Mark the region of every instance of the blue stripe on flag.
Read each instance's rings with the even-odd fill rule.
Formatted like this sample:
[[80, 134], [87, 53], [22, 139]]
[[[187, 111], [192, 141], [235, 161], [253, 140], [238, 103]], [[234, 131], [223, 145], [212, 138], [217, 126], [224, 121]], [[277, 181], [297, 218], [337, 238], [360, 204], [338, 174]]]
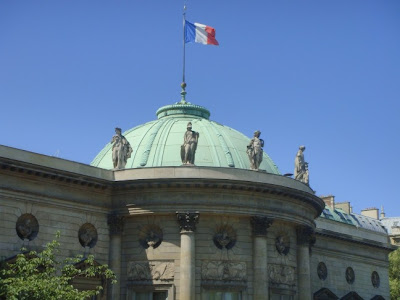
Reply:
[[184, 31], [185, 39], [185, 43], [194, 42], [195, 40], [196, 30], [196, 26], [193, 24], [185, 20], [185, 26]]

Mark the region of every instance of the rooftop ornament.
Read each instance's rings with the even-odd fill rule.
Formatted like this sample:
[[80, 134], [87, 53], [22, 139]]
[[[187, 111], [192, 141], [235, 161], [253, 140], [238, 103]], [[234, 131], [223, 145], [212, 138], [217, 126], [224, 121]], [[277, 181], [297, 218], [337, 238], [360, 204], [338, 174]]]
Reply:
[[181, 157], [183, 165], [194, 165], [195, 155], [196, 150], [199, 136], [199, 132], [192, 131], [192, 124], [190, 121], [187, 125], [187, 130], [184, 135], [184, 142], [182, 146], [181, 147]]
[[132, 149], [129, 142], [128, 141], [121, 133], [121, 128], [115, 128], [115, 134], [112, 139], [111, 142], [113, 144], [112, 149], [112, 157], [114, 169], [124, 169], [128, 159], [129, 158], [131, 157]]
[[182, 81], [181, 86], [182, 89], [180, 95], [181, 93], [181, 101], [177, 104], [191, 104], [186, 101], [186, 95], [187, 93], [185, 89], [186, 89], [187, 84], [184, 81], [183, 83]]
[[251, 169], [257, 171], [258, 171], [260, 165], [262, 161], [263, 155], [263, 151], [262, 147], [264, 146], [264, 140], [259, 138], [261, 133], [258, 129], [257, 131], [254, 132], [254, 136], [251, 140], [247, 147], [247, 153], [250, 161]]
[[294, 175], [295, 179], [309, 185], [309, 178], [308, 163], [304, 161], [304, 156], [305, 146], [300, 146], [295, 158], [295, 166]]

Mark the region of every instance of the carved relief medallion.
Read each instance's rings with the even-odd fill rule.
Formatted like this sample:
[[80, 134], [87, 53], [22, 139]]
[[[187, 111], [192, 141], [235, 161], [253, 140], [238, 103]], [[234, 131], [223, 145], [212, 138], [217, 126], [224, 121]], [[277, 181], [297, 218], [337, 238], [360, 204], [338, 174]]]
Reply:
[[275, 238], [275, 247], [279, 254], [283, 255], [287, 255], [290, 249], [290, 240], [288, 236], [283, 234], [280, 235]]
[[237, 237], [236, 232], [231, 225], [221, 225], [219, 226], [218, 226], [215, 232], [213, 239], [213, 241], [216, 247], [220, 249], [224, 249], [224, 248], [228, 250], [232, 248], [233, 248], [236, 243]]
[[78, 236], [80, 244], [84, 247], [86, 247], [93, 248], [97, 242], [98, 236], [95, 226], [89, 223], [84, 223], [80, 228], [78, 232]]
[[163, 232], [161, 228], [158, 225], [154, 224], [147, 224], [149, 225], [145, 225], [140, 229], [139, 236], [139, 242], [142, 247], [146, 249], [150, 247], [154, 249], [156, 248], [162, 243], [163, 239]]
[[354, 270], [350, 267], [349, 266], [346, 270], [345, 274], [346, 280], [349, 284], [353, 284], [355, 280], [355, 275]]
[[271, 283], [276, 284], [283, 284], [293, 286], [295, 285], [295, 268], [290, 266], [280, 265], [268, 264], [268, 269], [269, 279]]
[[242, 262], [224, 261], [203, 261], [202, 266], [202, 271], [201, 276], [202, 280], [209, 281], [239, 281], [243, 282], [247, 280], [247, 274], [246, 263]]
[[373, 271], [371, 275], [371, 281], [374, 288], [378, 288], [380, 285], [380, 278], [379, 274], [375, 271]]
[[37, 219], [31, 214], [22, 214], [18, 219], [16, 223], [16, 230], [17, 234], [22, 240], [26, 240], [27, 239], [30, 241], [34, 239], [37, 235], [39, 231], [39, 225]]
[[128, 263], [127, 273], [129, 280], [140, 281], [148, 281], [155, 280], [168, 281], [174, 279], [174, 263], [171, 261], [132, 261]]
[[318, 277], [322, 280], [325, 280], [327, 277], [327, 268], [324, 262], [320, 262], [318, 265], [317, 270]]

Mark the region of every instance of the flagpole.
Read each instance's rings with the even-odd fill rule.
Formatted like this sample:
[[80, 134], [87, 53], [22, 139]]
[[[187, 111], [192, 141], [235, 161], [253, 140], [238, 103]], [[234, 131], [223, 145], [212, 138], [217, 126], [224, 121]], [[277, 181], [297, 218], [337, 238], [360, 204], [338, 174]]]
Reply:
[[185, 20], [186, 10], [186, 6], [184, 3], [183, 12], [183, 74], [181, 86], [182, 90], [181, 91], [181, 102], [182, 104], [186, 104], [186, 98], [185, 100], [186, 95], [186, 91], [185, 90], [186, 86], [185, 77], [185, 26], [186, 18]]

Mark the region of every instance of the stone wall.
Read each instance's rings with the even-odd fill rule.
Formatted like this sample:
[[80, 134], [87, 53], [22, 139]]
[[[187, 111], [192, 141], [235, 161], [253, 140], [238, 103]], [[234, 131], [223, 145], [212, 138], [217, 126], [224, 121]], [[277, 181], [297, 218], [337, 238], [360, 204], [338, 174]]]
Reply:
[[[98, 262], [103, 263], [108, 263], [108, 251], [109, 239], [108, 228], [106, 220], [106, 214], [96, 213], [91, 212], [90, 209], [86, 210], [62, 207], [33, 201], [38, 201], [41, 197], [28, 196], [30, 197], [5, 195], [3, 193], [0, 197], [0, 217], [1, 233], [0, 252], [3, 259], [16, 255], [20, 252], [21, 246], [31, 250], [41, 251], [44, 245], [54, 239], [57, 231], [60, 231], [61, 256], [66, 257], [72, 257], [78, 254], [93, 254]], [[23, 222], [24, 218], [36, 219], [38, 225], [38, 229], [34, 228], [37, 233], [34, 237], [23, 239], [18, 235], [18, 222]], [[88, 223], [93, 225], [97, 232], [96, 241], [93, 241], [86, 249], [81, 244], [78, 235], [81, 226]]]
[[[180, 249], [180, 235], [175, 213], [171, 214], [158, 216], [151, 215], [145, 216], [137, 216], [126, 218], [123, 233], [122, 249], [121, 290], [121, 300], [125, 298], [130, 289], [138, 291], [145, 291], [151, 284], [168, 289], [179, 289], [179, 271]], [[157, 239], [163, 239], [158, 246], [159, 240]], [[162, 271], [158, 270], [160, 267]]]
[[[333, 221], [317, 218], [317, 241], [313, 248], [309, 265], [309, 237], [298, 240], [307, 230], [297, 231], [301, 228], [312, 229], [315, 218], [323, 208], [323, 202], [309, 191], [308, 187], [294, 180], [280, 176], [242, 170], [215, 168], [161, 168], [135, 169], [113, 172], [52, 158], [17, 151], [24, 161], [12, 161], [8, 156], [2, 159], [0, 171], [0, 257], [5, 258], [16, 255], [22, 246], [39, 251], [44, 243], [52, 241], [57, 230], [61, 231], [62, 256], [92, 253], [99, 263], [109, 263], [122, 278], [110, 291], [115, 299], [125, 299], [136, 291], [167, 290], [171, 299], [184, 300], [179, 298], [188, 285], [188, 277], [195, 276], [194, 289], [188, 289], [199, 300], [205, 292], [214, 290], [241, 291], [244, 300], [255, 299], [270, 292], [270, 299], [291, 299], [308, 298], [309, 281], [303, 279], [308, 277], [310, 268], [312, 294], [326, 287], [340, 298], [353, 290], [367, 300], [378, 294], [389, 299], [387, 255], [390, 251], [388, 235]], [[191, 228], [182, 234], [175, 211], [199, 211], [200, 216], [195, 230]], [[126, 219], [121, 235], [118, 229], [110, 236], [107, 216], [111, 214]], [[355, 277], [353, 284], [347, 283], [345, 274], [348, 267], [353, 269]], [[179, 262], [194, 253], [195, 258], [188, 269]], [[321, 279], [317, 268], [322, 261], [328, 273], [325, 279]], [[374, 271], [379, 275], [379, 286], [373, 287], [370, 277]], [[267, 231], [256, 229], [251, 220], [258, 220]], [[187, 277], [180, 276], [184, 271]]]
[[253, 294], [253, 273], [252, 254], [253, 248], [250, 223], [249, 218], [243, 217], [230, 217], [227, 215], [200, 215], [200, 221], [197, 227], [196, 238], [196, 297], [200, 300], [201, 293], [214, 290], [234, 290], [241, 291], [244, 299]]
[[[333, 227], [343, 227], [337, 231], [347, 232], [348, 241], [339, 235], [335, 238], [317, 234], [316, 245], [312, 248], [311, 263], [312, 292], [314, 293], [323, 288], [327, 288], [340, 298], [351, 292], [355, 292], [364, 299], [370, 299], [377, 295], [383, 296], [385, 299], [389, 299], [388, 264], [388, 249], [381, 247], [368, 245], [365, 238], [363, 245], [356, 237], [361, 235], [368, 239], [368, 231], [354, 226], [332, 221], [322, 219], [318, 219], [318, 223], [324, 228], [327, 224]], [[374, 281], [376, 287], [374, 287], [371, 279], [373, 271], [377, 273], [379, 277], [379, 283], [377, 284], [376, 275]], [[326, 275], [322, 276], [323, 272], [319, 266], [320, 263], [324, 263], [326, 268]], [[348, 268], [352, 269], [354, 273], [354, 281], [352, 282], [350, 274]], [[370, 232], [370, 237], [377, 233]], [[354, 242], [349, 239], [354, 237]], [[380, 235], [385, 238], [383, 234]]]
[[[250, 217], [238, 217], [222, 215], [200, 214], [199, 222], [196, 226], [195, 239], [195, 254], [196, 258], [195, 267], [195, 287], [196, 299], [200, 299], [203, 292], [216, 290], [236, 290], [242, 292], [243, 299], [253, 299], [253, 239], [250, 221]], [[123, 233], [122, 254], [122, 278], [121, 282], [122, 292], [121, 297], [124, 298], [130, 294], [129, 290], [143, 291], [149, 290], [152, 283], [157, 287], [167, 289], [173, 284], [175, 292], [175, 299], [179, 299], [180, 281], [180, 233], [175, 214], [165, 215], [132, 216], [126, 219]], [[295, 227], [289, 223], [276, 221], [268, 230], [267, 236], [268, 276], [270, 283], [271, 293], [283, 293], [295, 295], [297, 290], [296, 274], [297, 260], [296, 252], [297, 246]], [[280, 238], [284, 239], [285, 248], [282, 253], [278, 252], [277, 245]], [[162, 231], [162, 242], [154, 248], [142, 241], [150, 241], [153, 237], [153, 243], [157, 244]], [[152, 269], [161, 268], [166, 272], [161, 276]], [[152, 231], [157, 233], [157, 238], [151, 235]], [[172, 267], [174, 271], [167, 274]]]

